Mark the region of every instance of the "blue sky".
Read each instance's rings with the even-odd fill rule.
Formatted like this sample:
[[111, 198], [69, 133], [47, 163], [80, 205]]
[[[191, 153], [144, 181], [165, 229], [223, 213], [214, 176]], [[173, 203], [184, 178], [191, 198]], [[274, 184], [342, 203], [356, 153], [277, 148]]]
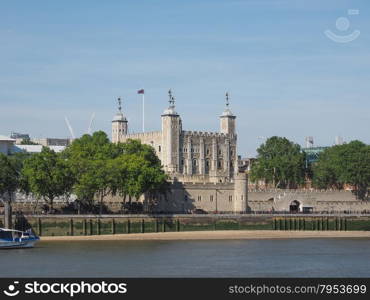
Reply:
[[[120, 1], [14, 1], [1, 0], [0, 8], [0, 134], [10, 135], [10, 131], [28, 132], [32, 137], [68, 137], [69, 133], [64, 121], [64, 116], [68, 117], [77, 135], [86, 132], [91, 114], [96, 113], [93, 129], [106, 131], [110, 135], [111, 119], [116, 111], [116, 97], [121, 96], [124, 100], [124, 111], [128, 118], [131, 132], [141, 131], [141, 101], [136, 92], [139, 88], [146, 88], [146, 129], [160, 130], [160, 115], [167, 105], [167, 91], [171, 87], [176, 98], [177, 110], [182, 117], [184, 130], [219, 131], [219, 116], [224, 108], [224, 93], [229, 90], [231, 97], [231, 109], [237, 116], [239, 155], [252, 156], [264, 137], [275, 135], [284, 136], [302, 145], [306, 136], [314, 136], [316, 146], [333, 144], [335, 136], [340, 135], [347, 141], [357, 138], [370, 144], [370, 1], [356, 1], [332, 0], [325, 1], [273, 0]], [[329, 39], [323, 32], [328, 29], [340, 36], [350, 35], [355, 29], [361, 32], [358, 38], [348, 43], [338, 43]], [[346, 17], [350, 22], [348, 30], [339, 31], [336, 27], [336, 19]], [[348, 15], [348, 9], [359, 9], [359, 15]]]

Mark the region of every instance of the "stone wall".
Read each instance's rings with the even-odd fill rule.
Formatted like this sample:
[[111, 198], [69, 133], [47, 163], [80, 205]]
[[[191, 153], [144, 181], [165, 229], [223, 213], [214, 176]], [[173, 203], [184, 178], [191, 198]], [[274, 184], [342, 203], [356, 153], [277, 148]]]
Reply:
[[326, 211], [332, 212], [337, 211], [357, 211], [370, 210], [370, 201], [358, 200], [354, 194], [350, 191], [315, 190], [282, 190], [274, 189], [276, 190], [259, 191], [255, 190], [249, 191], [249, 205], [253, 211], [269, 211], [273, 210], [278, 211], [289, 211], [291, 203], [294, 201], [298, 201], [300, 205], [300, 209], [302, 212], [303, 207], [312, 207], [313, 212]]

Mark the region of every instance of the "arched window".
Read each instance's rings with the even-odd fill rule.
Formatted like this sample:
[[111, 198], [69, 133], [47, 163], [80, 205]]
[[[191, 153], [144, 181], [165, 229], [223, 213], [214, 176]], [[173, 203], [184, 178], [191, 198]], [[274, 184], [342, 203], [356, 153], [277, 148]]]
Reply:
[[193, 161], [193, 166], [197, 166], [197, 160], [195, 158]]
[[158, 148], [158, 152], [161, 152], [161, 146], [159, 144]]

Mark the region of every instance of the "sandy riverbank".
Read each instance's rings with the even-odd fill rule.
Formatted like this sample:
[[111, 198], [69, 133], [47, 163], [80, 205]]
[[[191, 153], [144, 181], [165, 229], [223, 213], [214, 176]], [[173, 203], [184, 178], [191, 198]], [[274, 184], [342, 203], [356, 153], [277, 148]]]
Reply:
[[370, 231], [285, 231], [265, 230], [261, 231], [253, 230], [230, 230], [226, 231], [203, 231], [181, 232], [168, 232], [136, 234], [97, 235], [89, 236], [67, 236], [41, 237], [41, 241], [83, 241], [116, 240], [215, 240], [238, 239], [272, 239], [307, 238], [370, 238]]

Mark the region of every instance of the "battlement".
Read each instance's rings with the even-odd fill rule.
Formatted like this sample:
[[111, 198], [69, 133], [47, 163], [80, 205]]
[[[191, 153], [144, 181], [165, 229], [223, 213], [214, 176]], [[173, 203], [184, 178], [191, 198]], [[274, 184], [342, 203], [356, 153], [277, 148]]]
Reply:
[[194, 131], [183, 131], [183, 135], [186, 137], [191, 137], [189, 136], [196, 137], [232, 137], [231, 135], [223, 133], [217, 132], [212, 132]]
[[162, 133], [161, 131], [152, 131], [154, 132], [150, 132], [136, 133], [124, 135], [122, 136], [125, 140], [130, 139], [140, 139], [152, 137], [154, 138], [157, 137], [161, 137]]
[[344, 194], [345, 193], [351, 193], [352, 195], [352, 192], [347, 190], [334, 190], [326, 189], [328, 190], [322, 189], [257, 189], [249, 188], [250, 193], [251, 192], [262, 193], [269, 193], [288, 194], [305, 194], [320, 193], [325, 194], [340, 193]]

